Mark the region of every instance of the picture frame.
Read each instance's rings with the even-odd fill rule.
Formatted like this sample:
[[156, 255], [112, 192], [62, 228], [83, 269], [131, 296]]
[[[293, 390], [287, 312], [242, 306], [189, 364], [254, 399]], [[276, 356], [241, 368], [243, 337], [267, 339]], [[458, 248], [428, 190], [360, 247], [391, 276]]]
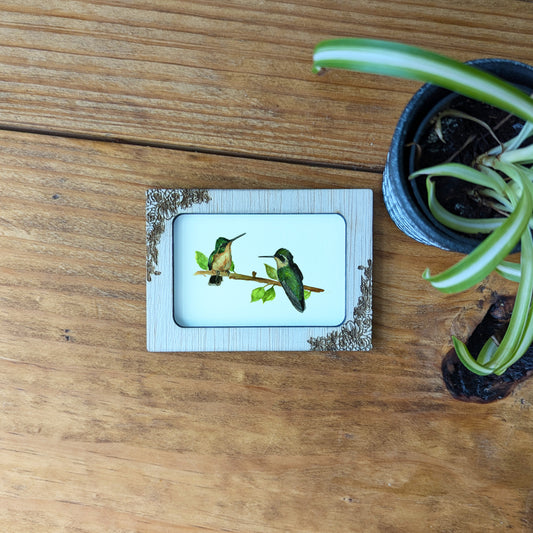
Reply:
[[372, 348], [372, 191], [367, 189], [297, 189], [275, 190], [195, 189], [148, 189], [146, 197], [147, 261], [146, 266], [147, 324], [147, 349], [152, 352], [227, 351], [366, 351]]

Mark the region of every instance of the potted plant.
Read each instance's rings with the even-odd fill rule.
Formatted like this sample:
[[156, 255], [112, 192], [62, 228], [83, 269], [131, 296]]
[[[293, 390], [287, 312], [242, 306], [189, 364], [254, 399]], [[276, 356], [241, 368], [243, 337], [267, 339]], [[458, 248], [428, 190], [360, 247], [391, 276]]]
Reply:
[[[411, 169], [410, 176], [403, 178], [402, 188], [407, 191], [413, 181], [423, 179], [425, 186], [424, 193], [428, 216], [422, 215], [423, 225], [444, 228], [460, 245], [466, 236], [483, 235], [481, 240], [470, 241], [467, 247], [468, 255], [444, 272], [433, 275], [427, 269], [422, 276], [439, 290], [448, 293], [465, 290], [480, 282], [493, 270], [518, 284], [514, 306], [507, 329], [501, 338], [490, 337], [474, 357], [465, 344], [454, 336], [453, 344], [458, 357], [467, 369], [480, 376], [501, 375], [524, 355], [533, 341], [533, 241], [531, 233], [533, 226], [533, 100], [522, 90], [494, 75], [471, 64], [465, 64], [437, 54], [404, 44], [363, 39], [338, 39], [319, 43], [315, 49], [313, 69], [317, 72], [329, 68], [340, 68], [415, 79], [436, 85], [501, 110], [525, 121], [516, 125], [516, 134], [503, 142], [486, 120], [461, 111], [445, 109], [435, 115], [433, 134], [445, 142], [442, 125], [444, 119], [458, 119], [475, 124], [486, 132], [492, 141], [491, 147], [475, 155], [471, 162], [441, 162], [426, 168]], [[451, 180], [459, 186], [467, 183], [469, 192], [492, 211], [489, 217], [473, 218], [455, 213], [441, 202], [437, 191], [440, 180]], [[399, 185], [388, 194], [389, 211], [401, 229], [411, 236], [419, 229], [421, 209], [413, 193], [405, 195], [410, 199], [406, 206], [395, 203]], [[519, 245], [520, 264], [510, 262], [505, 258]], [[416, 235], [417, 240], [457, 250], [452, 241], [444, 245]], [[394, 154], [389, 153], [388, 169], [384, 178], [391, 179], [390, 161]], [[399, 144], [395, 150], [403, 152], [404, 146]]]

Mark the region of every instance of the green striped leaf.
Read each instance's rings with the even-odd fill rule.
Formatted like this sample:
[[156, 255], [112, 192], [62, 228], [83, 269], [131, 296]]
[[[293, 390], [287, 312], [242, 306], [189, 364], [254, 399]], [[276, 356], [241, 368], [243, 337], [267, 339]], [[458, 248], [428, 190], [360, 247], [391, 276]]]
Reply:
[[483, 280], [487, 275], [495, 269], [517, 244], [524, 230], [528, 225], [529, 219], [533, 205], [533, 200], [528, 188], [525, 188], [516, 208], [503, 224], [496, 229], [474, 249], [471, 253], [447, 270], [432, 277], [428, 268], [424, 273], [423, 278], [429, 281], [434, 287], [443, 292], [450, 293], [458, 292], [469, 288]]
[[528, 121], [533, 121], [533, 100], [517, 88], [493, 75], [480, 70], [475, 67], [429, 51], [400, 43], [367, 39], [344, 38], [322, 41], [315, 48], [313, 58], [313, 71], [318, 72], [325, 68], [337, 68], [407, 78], [432, 83], [450, 90], [487, 103], [509, 112]]
[[518, 289], [509, 325], [499, 347], [489, 364], [492, 370], [496, 373], [501, 374], [515, 361], [523, 355], [531, 343], [533, 335], [531, 320], [531, 305], [533, 289], [533, 242], [530, 231], [525, 231], [521, 241], [521, 280]]
[[484, 345], [480, 351], [477, 357], [477, 361], [480, 365], [484, 365], [489, 364], [491, 360], [494, 356], [498, 348], [498, 346], [491, 336]]
[[472, 372], [479, 375], [488, 375], [492, 373], [492, 370], [487, 368], [479, 363], [473, 358], [465, 344], [454, 336], [452, 338], [454, 348], [459, 359], [466, 368]]
[[502, 261], [496, 268], [496, 272], [506, 279], [516, 282], [520, 282], [521, 276], [520, 268], [520, 264], [515, 263], [508, 261]]
[[478, 185], [492, 189], [498, 193], [504, 196], [508, 186], [503, 179], [496, 172], [486, 173], [480, 171], [462, 164], [456, 163], [444, 163], [413, 172], [408, 179], [413, 179], [421, 175], [427, 175], [431, 177], [445, 176], [454, 177], [473, 184]]
[[506, 218], [501, 217], [495, 218], [475, 219], [459, 216], [448, 211], [438, 202], [435, 192], [435, 184], [429, 176], [427, 179], [428, 201], [428, 206], [435, 219], [447, 227], [455, 231], [472, 234], [483, 233], [489, 233], [493, 231], [505, 222]]

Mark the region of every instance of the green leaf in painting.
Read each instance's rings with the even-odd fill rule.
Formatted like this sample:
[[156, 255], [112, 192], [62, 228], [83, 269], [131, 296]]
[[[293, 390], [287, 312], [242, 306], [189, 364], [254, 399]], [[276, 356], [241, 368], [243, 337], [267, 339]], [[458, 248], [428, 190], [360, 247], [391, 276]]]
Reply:
[[265, 263], [264, 265], [265, 265], [266, 272], [269, 278], [270, 278], [277, 281], [278, 280], [277, 271], [275, 268]]
[[304, 299], [308, 299], [310, 297], [311, 293], [312, 292], [308, 290], [304, 290]]
[[255, 302], [263, 299], [265, 292], [265, 291], [264, 287], [259, 287], [257, 288], [252, 290], [251, 295], [251, 302]]
[[201, 252], [196, 250], [195, 255], [196, 261], [199, 266], [202, 270], [209, 270], [208, 265], [208, 258]]
[[274, 299], [276, 295], [275, 290], [273, 286], [272, 286], [267, 290], [266, 290], [264, 294], [262, 299], [264, 303], [268, 301], [270, 301]]

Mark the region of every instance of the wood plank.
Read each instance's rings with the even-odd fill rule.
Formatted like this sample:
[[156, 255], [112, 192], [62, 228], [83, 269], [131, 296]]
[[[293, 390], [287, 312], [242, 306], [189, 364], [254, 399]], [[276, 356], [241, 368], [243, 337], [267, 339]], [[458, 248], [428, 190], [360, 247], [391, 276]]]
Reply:
[[49, 131], [237, 154], [253, 154], [271, 158], [327, 163], [376, 170], [382, 167], [396, 120], [418, 83], [337, 72], [320, 78], [310, 73], [312, 49], [321, 39], [342, 36], [357, 36], [402, 40], [465, 60], [480, 57], [505, 57], [533, 63], [533, 3], [516, 0], [468, 0], [445, 2], [440, 0], [368, 1], [359, 0], [267, 2], [233, 0], [220, 5], [208, 0], [180, 1], [74, 1], [2, 0], [0, 23], [0, 127], [29, 131]]
[[[507, 292], [510, 287], [496, 277], [478, 289], [455, 297], [438, 294], [419, 277], [425, 264], [438, 271], [452, 262], [454, 255], [413, 243], [392, 226], [379, 199], [380, 176], [376, 174], [243, 159], [0, 131], [0, 304], [0, 528], [4, 531], [125, 531], [224, 531], [247, 532], [302, 531], [451, 531], [532, 530], [533, 387], [527, 382], [504, 401], [486, 406], [464, 404], [451, 399], [441, 382], [439, 364], [449, 345], [449, 332], [466, 333], [491, 300], [491, 291]], [[368, 353], [146, 353], [144, 321], [145, 244], [144, 192], [153, 186], [170, 187], [250, 188], [369, 187], [375, 191], [374, 350]]]

